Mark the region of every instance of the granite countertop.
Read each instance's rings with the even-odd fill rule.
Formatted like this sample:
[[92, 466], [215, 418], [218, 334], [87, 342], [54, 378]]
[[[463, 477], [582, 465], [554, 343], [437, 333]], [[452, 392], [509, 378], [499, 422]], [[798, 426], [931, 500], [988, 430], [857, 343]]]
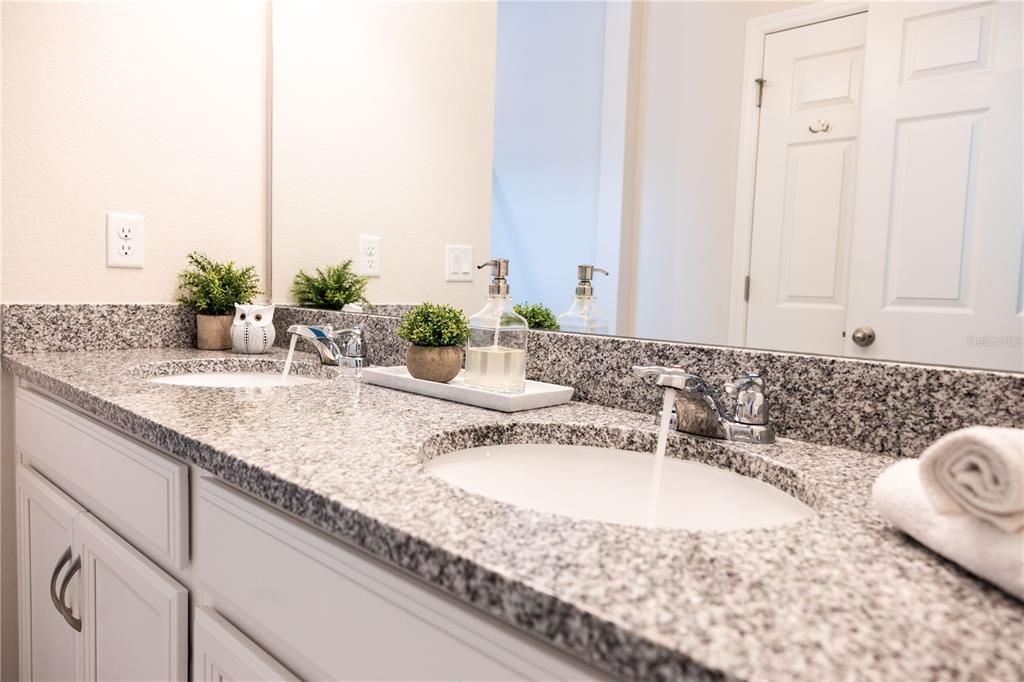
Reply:
[[[577, 402], [514, 416], [370, 386], [347, 377], [305, 386], [260, 391], [155, 385], [144, 380], [160, 362], [240, 357], [225, 353], [161, 350], [19, 354], [4, 356], [2, 367], [152, 445], [196, 465], [488, 613], [613, 674], [638, 679], [877, 680], [1024, 679], [1024, 605], [938, 557], [887, 525], [869, 506], [870, 483], [892, 458], [784, 439], [771, 446], [730, 444], [672, 435], [673, 454], [727, 466], [780, 485], [816, 508], [816, 518], [770, 529], [712, 533], [651, 529], [581, 521], [514, 507], [462, 491], [424, 473], [421, 459], [455, 447], [529, 439], [576, 440], [641, 449], [654, 440], [651, 416]], [[319, 366], [302, 364], [303, 372], [320, 372]]]

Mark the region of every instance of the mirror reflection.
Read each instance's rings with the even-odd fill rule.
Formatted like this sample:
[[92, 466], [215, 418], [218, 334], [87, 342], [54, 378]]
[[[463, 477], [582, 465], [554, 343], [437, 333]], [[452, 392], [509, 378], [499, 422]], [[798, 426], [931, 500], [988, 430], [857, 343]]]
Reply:
[[508, 283], [514, 302], [530, 305], [530, 321], [555, 319], [562, 330], [912, 362], [1024, 371], [1024, 214], [1022, 210], [1021, 9], [1020, 2], [655, 2], [337, 3], [296, 1], [274, 5], [273, 300], [294, 300], [290, 287], [297, 272], [353, 259], [353, 269], [370, 277], [367, 296], [376, 305], [440, 301], [472, 313], [483, 306], [488, 279], [476, 266], [493, 258], [509, 259]]

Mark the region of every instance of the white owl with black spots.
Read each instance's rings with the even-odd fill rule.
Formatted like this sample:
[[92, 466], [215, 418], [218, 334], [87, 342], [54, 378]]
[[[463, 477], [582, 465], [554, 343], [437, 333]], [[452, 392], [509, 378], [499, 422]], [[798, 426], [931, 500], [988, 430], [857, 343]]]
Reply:
[[230, 331], [233, 349], [236, 353], [253, 354], [260, 354], [268, 352], [274, 344], [276, 333], [273, 324], [274, 305], [235, 304], [236, 312]]

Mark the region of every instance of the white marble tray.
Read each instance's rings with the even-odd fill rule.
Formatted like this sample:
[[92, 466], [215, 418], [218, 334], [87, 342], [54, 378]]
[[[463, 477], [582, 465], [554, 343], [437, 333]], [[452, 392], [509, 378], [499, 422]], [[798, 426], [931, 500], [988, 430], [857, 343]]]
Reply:
[[457, 377], [447, 384], [417, 379], [411, 376], [405, 366], [369, 367], [361, 369], [362, 378], [367, 383], [504, 412], [516, 412], [552, 406], [570, 402], [574, 388], [534, 381], [527, 381], [525, 391], [518, 394], [502, 394], [469, 387], [464, 384], [464, 369]]

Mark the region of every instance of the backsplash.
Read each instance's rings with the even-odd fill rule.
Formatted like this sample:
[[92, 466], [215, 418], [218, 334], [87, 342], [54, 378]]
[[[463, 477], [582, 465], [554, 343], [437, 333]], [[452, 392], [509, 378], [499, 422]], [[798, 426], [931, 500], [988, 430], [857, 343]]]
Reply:
[[[744, 372], [758, 370], [767, 378], [772, 416], [781, 437], [900, 456], [914, 456], [943, 433], [972, 424], [1024, 426], [1024, 401], [1014, 398], [1024, 395], [1024, 375], [951, 368], [932, 367], [622, 338], [531, 331], [528, 378], [575, 387], [577, 400], [653, 414], [660, 408], [660, 389], [631, 375], [632, 365], [679, 365], [704, 378], [714, 389]], [[56, 305], [16, 304], [3, 307], [3, 349], [4, 353], [171, 347], [186, 347], [194, 344], [194, 316], [174, 305]], [[279, 305], [275, 314], [278, 346], [288, 346], [287, 327], [293, 324], [331, 324], [339, 328], [362, 324], [372, 365], [403, 365], [405, 342], [395, 336], [397, 317], [305, 309]]]
[[59, 351], [113, 350], [185, 347], [195, 345], [195, 315], [174, 304], [9, 304], [2, 307], [2, 349], [4, 353]]

